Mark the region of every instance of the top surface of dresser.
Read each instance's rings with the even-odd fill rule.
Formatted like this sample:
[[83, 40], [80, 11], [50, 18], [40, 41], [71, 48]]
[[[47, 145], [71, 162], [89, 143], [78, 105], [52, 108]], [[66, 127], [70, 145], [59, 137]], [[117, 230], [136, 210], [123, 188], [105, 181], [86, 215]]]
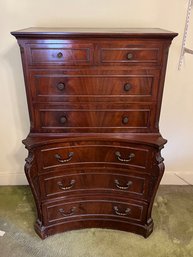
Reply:
[[56, 37], [70, 36], [71, 37], [75, 36], [75, 37], [79, 36], [80, 37], [88, 36], [105, 37], [132, 37], [157, 38], [172, 38], [178, 35], [177, 34], [170, 31], [157, 28], [66, 28], [58, 27], [60, 28], [38, 27], [31, 27], [29, 28], [28, 28], [12, 32], [11, 34], [17, 37], [43, 37], [48, 36], [49, 38]]

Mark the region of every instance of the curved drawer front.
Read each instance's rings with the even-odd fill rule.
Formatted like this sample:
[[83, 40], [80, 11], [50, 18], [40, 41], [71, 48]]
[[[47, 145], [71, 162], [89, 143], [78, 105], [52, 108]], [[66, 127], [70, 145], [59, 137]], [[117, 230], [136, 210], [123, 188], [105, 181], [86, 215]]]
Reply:
[[36, 110], [36, 129], [42, 132], [107, 132], [145, 132], [154, 130], [154, 126], [155, 114], [153, 109], [153, 105], [139, 106], [133, 107], [129, 109], [111, 109], [109, 103], [109, 109], [101, 108], [91, 107], [86, 109], [81, 109], [81, 104], [78, 109], [73, 108], [71, 109], [67, 107], [63, 108], [58, 107], [56, 108], [52, 107], [38, 108]]
[[132, 101], [150, 101], [155, 100], [158, 84], [158, 70], [143, 71], [128, 71], [127, 74], [115, 74], [118, 72], [116, 70], [114, 74], [103, 74], [97, 75], [76, 74], [72, 73], [72, 75], [58, 72], [52, 70], [50, 71], [40, 71], [42, 72], [34, 71], [30, 71], [30, 79], [32, 94], [33, 101], [37, 101], [42, 102], [47, 100], [52, 101], [70, 101], [85, 100], [89, 101], [91, 97], [96, 101], [101, 101], [104, 97], [119, 98], [119, 102], [123, 98]]
[[61, 144], [60, 146], [56, 145], [50, 146], [46, 148], [41, 149], [38, 155], [40, 166], [40, 172], [57, 167], [62, 168], [66, 166], [73, 165], [81, 163], [107, 163], [111, 163], [118, 164], [145, 169], [146, 169], [151, 154], [149, 149], [141, 147], [122, 147], [114, 145], [114, 146], [102, 144], [97, 144], [97, 142], [93, 145], [88, 145], [66, 146]]
[[147, 207], [146, 203], [130, 202], [126, 202], [114, 199], [115, 200], [87, 199], [82, 200], [77, 200], [67, 201], [56, 203], [52, 203], [43, 205], [43, 211], [46, 218], [46, 223], [48, 224], [57, 222], [61, 222], [76, 219], [90, 219], [88, 218], [113, 219], [132, 220], [138, 222], [140, 222], [145, 219], [145, 214]]
[[147, 175], [137, 174], [130, 172], [126, 175], [121, 173], [118, 169], [109, 171], [109, 173], [102, 172], [100, 169], [90, 170], [76, 170], [74, 174], [73, 171], [67, 169], [62, 172], [58, 174], [54, 173], [54, 175], [49, 174], [45, 176], [41, 176], [40, 179], [42, 187], [42, 192], [43, 198], [48, 198], [59, 197], [67, 195], [80, 194], [87, 194], [92, 192], [99, 193], [105, 192], [114, 193], [124, 194], [128, 196], [132, 196], [138, 198], [143, 198], [147, 197], [149, 181], [149, 177]]
[[89, 65], [93, 64], [93, 45], [91, 44], [79, 43], [81, 44], [71, 44], [70, 41], [66, 43], [60, 44], [55, 41], [52, 42], [54, 43], [40, 44], [29, 44], [27, 49], [28, 59], [28, 64], [31, 65], [42, 65], [46, 66], [51, 65]]

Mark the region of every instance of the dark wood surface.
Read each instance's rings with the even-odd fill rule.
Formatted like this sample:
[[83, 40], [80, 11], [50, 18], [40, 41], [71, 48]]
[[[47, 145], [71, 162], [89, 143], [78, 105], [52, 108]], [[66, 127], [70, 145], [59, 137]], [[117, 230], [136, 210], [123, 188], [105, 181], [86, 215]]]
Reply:
[[136, 37], [143, 38], [141, 37], [149, 38], [147, 37], [154, 38], [160, 38], [160, 37], [173, 39], [172, 38], [178, 35], [176, 33], [166, 30], [158, 28], [85, 28], [75, 27], [77, 28], [69, 27], [70, 28], [64, 27], [52, 27], [54, 28], [46, 27], [30, 27], [32, 28], [28, 28], [12, 32], [10, 33], [13, 35], [17, 37], [39, 37], [39, 38], [48, 36], [49, 37], [60, 37], [58, 36], [64, 37], [68, 36], [72, 37], [85, 36], [92, 36], [98, 37], [96, 36], [107, 37], [119, 37], [117, 38], [124, 37]]
[[160, 152], [166, 142], [159, 132], [159, 120], [167, 61], [168, 51], [171, 41], [177, 34], [169, 31], [158, 29], [112, 29], [30, 28], [11, 33], [17, 38], [21, 52], [30, 119], [30, 132], [28, 136], [23, 142], [30, 153], [26, 159], [25, 172], [33, 193], [37, 209], [37, 219], [35, 230], [41, 238], [57, 233], [74, 229], [94, 227], [117, 229], [133, 232], [147, 237], [153, 231], [153, 222], [151, 214], [154, 198], [164, 171], [163, 159]]
[[128, 175], [128, 169], [119, 168], [119, 174], [117, 171], [116, 167], [107, 167], [103, 169], [99, 167], [97, 168], [88, 167], [83, 170], [80, 168], [69, 168], [65, 170], [60, 167], [60, 170], [55, 172], [51, 174], [47, 173], [40, 177], [42, 188], [41, 186], [42, 199], [49, 199], [61, 196], [70, 196], [75, 195], [75, 196], [80, 194], [84, 195], [100, 193], [107, 194], [112, 194], [112, 192], [116, 192], [117, 195], [127, 195], [137, 199], [147, 199], [148, 193], [148, 187], [150, 184], [150, 175], [145, 172], [134, 172], [130, 171]]

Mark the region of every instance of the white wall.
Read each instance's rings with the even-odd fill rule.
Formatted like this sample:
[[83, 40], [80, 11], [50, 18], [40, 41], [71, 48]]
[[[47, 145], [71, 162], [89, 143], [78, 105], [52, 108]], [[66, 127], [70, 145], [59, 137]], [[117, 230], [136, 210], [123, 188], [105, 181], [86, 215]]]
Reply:
[[[188, 0], [137, 0], [133, 1], [125, 0], [58, 0], [53, 1], [43, 0], [0, 0], [0, 76], [1, 80], [0, 85], [0, 115], [1, 119], [0, 132], [0, 142], [1, 146], [0, 159], [0, 184], [25, 184], [26, 180], [23, 171], [24, 158], [26, 157], [27, 153], [20, 141], [27, 136], [29, 124], [20, 56], [19, 50], [15, 38], [10, 35], [10, 31], [33, 26], [86, 27], [158, 27], [174, 31], [180, 33], [171, 46], [170, 51], [160, 123], [160, 128], [164, 137], [169, 140], [163, 152], [165, 158], [166, 172], [162, 183], [173, 183], [179, 184], [184, 182], [175, 175], [176, 174], [193, 184], [193, 103], [192, 99], [193, 93], [193, 78], [192, 74], [193, 62], [193, 56], [186, 56], [186, 66], [179, 72], [177, 68], [186, 13], [187, 4]], [[193, 22], [191, 22], [191, 31], [193, 37]], [[191, 41], [193, 49], [193, 40], [189, 40], [189, 45]]]

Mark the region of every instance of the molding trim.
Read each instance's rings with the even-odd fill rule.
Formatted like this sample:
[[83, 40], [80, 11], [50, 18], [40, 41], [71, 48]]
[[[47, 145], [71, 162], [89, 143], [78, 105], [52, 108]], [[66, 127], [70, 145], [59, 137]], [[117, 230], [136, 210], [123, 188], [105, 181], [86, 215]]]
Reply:
[[[193, 171], [191, 172], [182, 172], [166, 171], [161, 181], [161, 185], [193, 185]], [[8, 172], [1, 172], [0, 175], [0, 184], [1, 186], [12, 185], [28, 185], [28, 182], [24, 173]]]

